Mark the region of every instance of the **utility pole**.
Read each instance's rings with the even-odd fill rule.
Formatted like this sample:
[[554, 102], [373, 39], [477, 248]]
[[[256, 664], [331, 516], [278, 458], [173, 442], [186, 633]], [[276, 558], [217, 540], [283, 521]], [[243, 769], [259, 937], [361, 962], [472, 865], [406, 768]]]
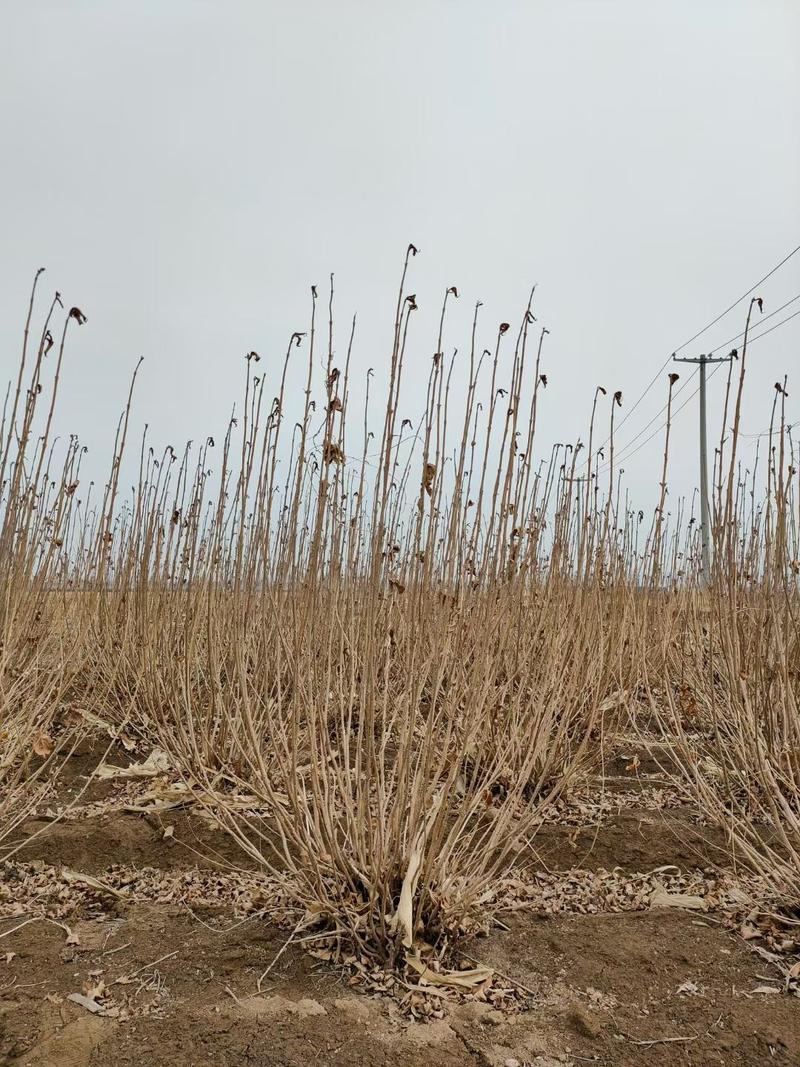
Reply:
[[702, 569], [704, 581], [707, 585], [711, 579], [711, 528], [709, 512], [707, 445], [707, 409], [706, 366], [711, 363], [730, 362], [734, 355], [718, 357], [703, 354], [695, 358], [680, 358], [674, 355], [672, 361], [699, 365], [700, 379], [700, 485]]

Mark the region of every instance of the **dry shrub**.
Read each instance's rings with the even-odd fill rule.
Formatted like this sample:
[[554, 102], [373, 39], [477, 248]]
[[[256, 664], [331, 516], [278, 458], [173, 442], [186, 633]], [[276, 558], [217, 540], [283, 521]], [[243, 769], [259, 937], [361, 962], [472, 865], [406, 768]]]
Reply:
[[[725, 398], [725, 415], [732, 414], [732, 425], [723, 427], [716, 458], [713, 535], [716, 548], [711, 579], [699, 593], [681, 600], [680, 609], [664, 630], [669, 652], [666, 676], [670, 684], [660, 687], [661, 699], [651, 699], [657, 716], [673, 741], [683, 781], [702, 811], [727, 832], [732, 858], [747, 863], [769, 880], [788, 909], [800, 907], [800, 606], [798, 518], [798, 469], [791, 432], [786, 421], [786, 382], [776, 383], [763, 472], [759, 470], [759, 452], [752, 470], [742, 476], [739, 458], [741, 402], [744, 386], [751, 315], [761, 301], [757, 296], [750, 303], [742, 350], [730, 367]], [[759, 491], [758, 476], [764, 477], [763, 490]]]
[[[72, 441], [59, 470], [53, 455], [51, 429], [67, 327], [83, 316], [73, 308], [63, 322], [60, 344], [56, 345], [49, 329], [55, 309], [61, 304], [58, 295], [52, 300], [33, 356], [29, 344], [36, 287], [41, 271], [36, 274], [25, 326], [23, 348], [15, 388], [9, 386], [0, 427], [0, 674], [0, 843], [32, 809], [51, 785], [64, 756], [80, 732], [57, 721], [66, 698], [80, 672], [87, 632], [73, 624], [74, 606], [53, 590], [54, 575], [67, 533], [73, 481], [81, 460], [76, 441]], [[44, 361], [52, 348], [58, 353], [50, 398], [43, 389]], [[40, 433], [36, 436], [36, 417], [49, 398]], [[31, 374], [25, 389], [25, 371]]]
[[723, 590], [709, 595], [712, 604], [694, 629], [684, 620], [683, 683], [667, 688], [658, 714], [673, 743], [683, 782], [703, 812], [727, 831], [732, 858], [751, 866], [770, 880], [788, 907], [800, 906], [800, 717], [797, 701], [800, 669], [793, 623], [783, 595], [761, 589], [738, 592], [732, 600]]
[[[623, 394], [595, 390], [586, 449], [555, 446], [547, 464], [535, 461], [536, 415], [548, 379], [542, 370], [544, 334], [527, 306], [516, 330], [501, 322], [483, 355], [476, 349], [477, 307], [468, 351], [463, 404], [450, 395], [456, 357], [445, 357], [442, 334], [455, 286], [446, 292], [420, 422], [401, 418], [403, 368], [416, 297], [405, 290], [411, 247], [398, 294], [384, 405], [373, 434], [368, 387], [363, 415], [351, 411], [350, 338], [343, 367], [334, 363], [333, 286], [330, 295], [322, 381], [316, 289], [309, 330], [291, 336], [281, 372], [272, 378], [248, 352], [243, 412], [217, 443], [157, 453], [143, 441], [131, 497], [118, 495], [132, 400], [123, 411], [103, 496], [91, 506], [81, 491], [81, 450], [73, 438], [57, 475], [48, 443], [61, 356], [40, 438], [33, 436], [50, 315], [27, 390], [20, 383], [3, 432], [3, 648], [0, 671], [6, 781], [23, 783], [31, 741], [84, 710], [138, 731], [166, 749], [178, 769], [206, 786], [227, 829], [306, 908], [308, 926], [324, 927], [390, 962], [424, 941], [443, 956], [455, 939], [485, 919], [494, 886], [535, 833], [544, 809], [590, 760], [602, 766], [604, 730], [639, 705], [669, 733], [686, 783], [706, 812], [725, 824], [744, 859], [768, 867], [787, 892], [798, 871], [798, 683], [796, 470], [781, 403], [764, 504], [756, 515], [735, 466], [736, 438], [717, 453], [714, 580], [703, 574], [697, 525], [666, 522], [665, 506], [674, 375], [668, 379], [668, 419], [658, 505], [651, 519], [621, 503], [614, 454], [614, 419]], [[306, 359], [299, 419], [294, 420], [286, 373], [291, 359]], [[600, 403], [607, 405], [608, 438], [597, 448]], [[737, 429], [743, 374], [734, 406]], [[254, 796], [250, 813], [236, 798]]]
[[[598, 695], [608, 687], [604, 657], [595, 655], [597, 634], [574, 612], [560, 619], [569, 601], [558, 588], [540, 590], [535, 598], [522, 585], [470, 593], [457, 604], [406, 593], [379, 597], [355, 583], [311, 590], [291, 589], [252, 601], [246, 618], [233, 598], [217, 599], [202, 626], [214, 633], [213, 647], [197, 648], [204, 678], [197, 671], [190, 700], [179, 685], [165, 690], [163, 673], [147, 673], [140, 692], [160, 730], [160, 744], [209, 789], [216, 789], [226, 824], [253, 857], [284, 876], [312, 917], [323, 918], [368, 949], [393, 956], [402, 939], [410, 946], [412, 932], [441, 948], [478, 919], [481, 897], [506, 870], [513, 854], [534, 830], [543, 806], [559, 794], [584, 755], [597, 714]], [[253, 793], [270, 814], [266, 822], [225, 806], [226, 791]], [[398, 911], [404, 884], [413, 902], [413, 921]], [[587, 670], [563, 671], [563, 655], [568, 648]], [[549, 638], [558, 629], [560, 644]]]

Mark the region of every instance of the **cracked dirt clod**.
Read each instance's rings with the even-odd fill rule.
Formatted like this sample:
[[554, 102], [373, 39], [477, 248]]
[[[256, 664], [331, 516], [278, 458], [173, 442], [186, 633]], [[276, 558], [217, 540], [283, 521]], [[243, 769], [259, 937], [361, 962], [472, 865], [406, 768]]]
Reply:
[[594, 1040], [599, 1037], [602, 1029], [602, 1021], [598, 1016], [577, 1001], [571, 1001], [564, 1013], [566, 1023], [579, 1035]]
[[455, 1006], [452, 1012], [453, 1020], [466, 1023], [477, 1023], [483, 1020], [493, 1009], [489, 1003], [478, 1001], [467, 1001]]

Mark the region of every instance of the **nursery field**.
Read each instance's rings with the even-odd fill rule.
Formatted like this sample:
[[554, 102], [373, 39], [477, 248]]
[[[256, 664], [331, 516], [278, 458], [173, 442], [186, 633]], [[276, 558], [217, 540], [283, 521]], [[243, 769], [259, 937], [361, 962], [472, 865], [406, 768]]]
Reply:
[[[385, 396], [357, 390], [351, 369], [355, 325], [339, 337], [332, 284], [324, 308], [313, 287], [309, 322], [279, 357], [246, 353], [243, 399], [221, 435], [180, 447], [133, 439], [135, 373], [102, 481], [77, 437], [59, 433], [58, 387], [87, 316], [32, 293], [18, 373], [8, 386], [0, 439], [0, 1062], [17, 1065], [341, 1065], [796, 1064], [800, 1059], [800, 475], [786, 410], [787, 382], [775, 384], [762, 465], [742, 471], [737, 449], [751, 319], [763, 310], [758, 296], [749, 301], [741, 346], [726, 365], [725, 414], [713, 452], [707, 530], [686, 502], [668, 501], [671, 419], [679, 375], [664, 375], [664, 446], [653, 478], [660, 499], [650, 515], [629, 502], [613, 452], [624, 394], [597, 386], [587, 399], [587, 439], [537, 452], [536, 419], [547, 390], [546, 336], [528, 304], [517, 323], [485, 327], [478, 309], [460, 355], [443, 344], [456, 286], [444, 294], [422, 411], [411, 409], [403, 383], [418, 297], [407, 286], [416, 248], [408, 247], [385, 363]], [[305, 388], [289, 388], [299, 363]]]

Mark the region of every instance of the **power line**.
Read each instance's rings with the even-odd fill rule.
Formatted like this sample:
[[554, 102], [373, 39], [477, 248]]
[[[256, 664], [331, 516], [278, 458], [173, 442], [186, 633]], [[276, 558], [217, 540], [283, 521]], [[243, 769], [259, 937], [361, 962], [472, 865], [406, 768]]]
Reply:
[[[623, 453], [649, 429], [653, 424], [667, 409], [667, 404], [664, 405], [637, 434], [626, 443], [621, 449]], [[674, 396], [679, 396], [682, 391], [690, 384], [692, 380], [699, 372], [695, 370], [691, 374], [676, 391]], [[665, 424], [661, 424], [660, 428], [657, 428], [656, 433], [662, 428]], [[605, 444], [611, 439], [607, 437]]]
[[[662, 423], [642, 442], [632, 451], [627, 454], [621, 455], [615, 463], [627, 462], [632, 456], [647, 444], [665, 428], [666, 423]], [[699, 392], [699, 385], [672, 413], [673, 420], [678, 415]], [[606, 472], [610, 468], [610, 463], [606, 463], [601, 469], [596, 472], [598, 475]], [[719, 369], [720, 363], [708, 376], [709, 381]], [[695, 371], [687, 382], [691, 380], [699, 372]]]
[[[696, 340], [715, 325], [726, 315], [750, 295], [761, 285], [771, 277], [800, 250], [800, 244], [792, 250], [762, 278], [710, 322], [681, 345], [672, 351], [660, 366], [642, 393], [620, 421], [617, 428], [621, 427], [627, 421], [656, 382], [662, 372], [671, 360], [672, 356], [677, 354]], [[606, 438], [601, 447], [608, 443], [610, 438]]]
[[770, 333], [791, 320], [800, 315], [800, 310], [796, 312], [770, 327], [770, 328], [759, 333], [748, 339], [748, 343], [751, 344]]
[[[621, 448], [621, 453], [618, 462], [628, 459], [662, 430], [666, 424], [662, 422], [651, 435], [646, 438], [638, 447], [631, 452], [625, 454], [630, 447], [667, 409], [667, 404], [665, 404], [642, 429]], [[772, 332], [790, 321], [800, 315], [800, 311], [797, 311], [765, 330], [748, 338], [748, 345], [752, 345], [756, 341]], [[680, 394], [683, 390], [693, 379], [697, 375], [698, 371], [694, 371], [686, 381], [676, 392], [676, 396]], [[674, 410], [675, 415], [699, 392], [699, 386], [684, 403]], [[597, 472], [599, 474], [608, 469], [608, 463], [601, 470]], [[709, 376], [709, 381], [716, 371], [715, 369]], [[782, 307], [785, 307], [794, 301], [789, 301]], [[792, 300], [800, 298], [800, 293], [799, 295]], [[783, 309], [779, 308], [774, 314]], [[602, 447], [607, 443], [609, 439], [608, 438]]]
[[[746, 434], [740, 432], [738, 436], [742, 438], [751, 439], [763, 438], [778, 433], [781, 427], [774, 427], [773, 427], [760, 433]], [[785, 426], [786, 431], [791, 431], [796, 424], [792, 423], [787, 423]]]
[[[800, 299], [800, 292], [789, 300], [769, 314], [759, 319], [759, 326], [778, 314], [793, 303]], [[744, 330], [728, 340], [718, 345], [707, 354], [712, 355], [714, 352], [724, 348], [736, 341], [744, 337]], [[789, 321], [794, 315], [788, 317], [781, 322]], [[755, 340], [757, 336], [763, 336], [759, 334], [749, 340]], [[773, 328], [783, 323], [777, 323]]]
[[680, 348], [675, 350], [675, 354], [683, 348], [690, 344], [723, 318], [730, 311], [750, 295], [762, 284], [767, 280], [790, 259], [800, 250], [800, 244], [789, 253], [761, 279], [752, 286], [752, 287], [712, 321], [709, 325], [705, 327], [686, 342]]

